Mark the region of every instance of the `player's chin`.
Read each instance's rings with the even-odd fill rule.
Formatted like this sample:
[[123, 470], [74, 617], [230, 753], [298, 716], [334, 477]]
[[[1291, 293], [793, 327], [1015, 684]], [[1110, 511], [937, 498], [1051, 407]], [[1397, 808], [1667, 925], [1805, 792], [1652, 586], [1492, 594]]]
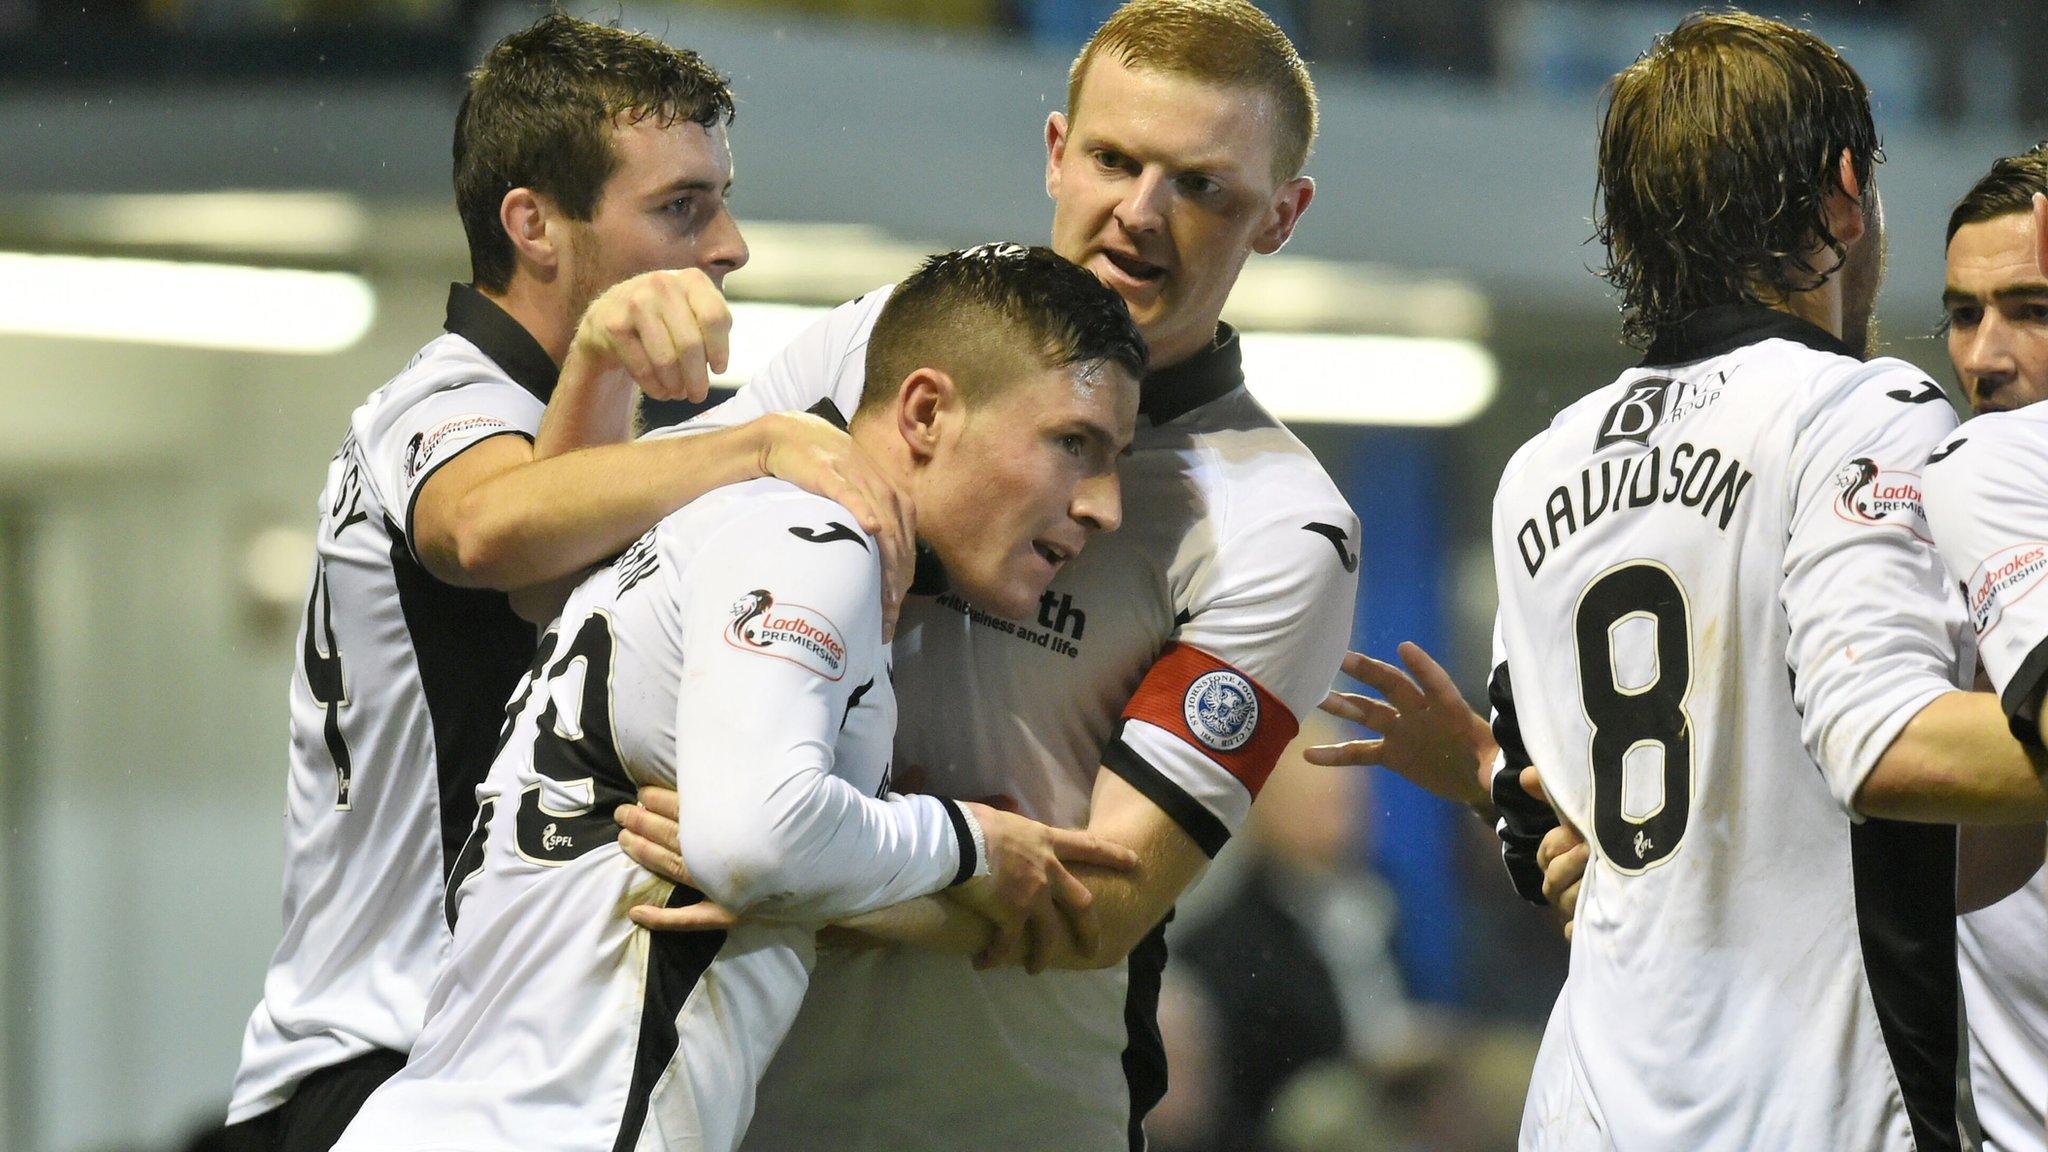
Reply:
[[1035, 610], [1057, 571], [1058, 567], [1034, 551], [1003, 565], [1000, 571], [994, 572], [970, 598], [986, 611], [1009, 619], [1020, 619], [1030, 616]]

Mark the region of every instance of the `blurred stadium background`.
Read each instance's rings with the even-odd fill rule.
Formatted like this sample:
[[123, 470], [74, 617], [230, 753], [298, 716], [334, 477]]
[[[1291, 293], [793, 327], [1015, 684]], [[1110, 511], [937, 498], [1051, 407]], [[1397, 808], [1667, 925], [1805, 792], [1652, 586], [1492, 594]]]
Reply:
[[[438, 328], [445, 284], [468, 270], [448, 185], [448, 142], [462, 74], [489, 42], [537, 13], [532, 3], [457, 0], [0, 0], [0, 988], [0, 1148], [31, 1152], [174, 1148], [219, 1114], [277, 928], [285, 698], [320, 478], [353, 406]], [[1382, 656], [1410, 638], [1441, 654], [1476, 700], [1483, 687], [1492, 601], [1484, 513], [1504, 458], [1559, 405], [1629, 363], [1589, 245], [1597, 87], [1686, 11], [1664, 0], [1266, 0], [1314, 63], [1325, 108], [1314, 207], [1285, 256], [1253, 263], [1232, 304], [1260, 395], [1292, 422], [1346, 489], [1366, 528], [1356, 646]], [[1295, 766], [1276, 775], [1255, 823], [1183, 909], [1164, 1014], [1177, 1078], [1152, 1128], [1162, 1150], [1508, 1149], [1529, 1061], [1566, 954], [1547, 918], [1509, 895], [1487, 829], [1389, 777]], [[1043, 238], [1042, 118], [1063, 103], [1065, 65], [1112, 0], [725, 0], [568, 7], [695, 47], [736, 82], [737, 208], [756, 256], [728, 286], [741, 301], [736, 378], [814, 310], [898, 276], [919, 253], [994, 238]], [[1943, 217], [1992, 158], [2028, 145], [2048, 122], [2045, 58], [2048, 18], [2034, 0], [1817, 0], [1761, 10], [1811, 19], [1863, 72], [1878, 96], [1893, 261], [1880, 312], [1884, 347], [1949, 378], [1936, 341]]]

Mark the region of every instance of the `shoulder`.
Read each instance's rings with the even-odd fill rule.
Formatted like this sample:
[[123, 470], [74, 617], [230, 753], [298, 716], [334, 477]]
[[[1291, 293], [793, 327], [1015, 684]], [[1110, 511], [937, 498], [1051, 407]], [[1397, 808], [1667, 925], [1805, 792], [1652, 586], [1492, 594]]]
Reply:
[[1317, 457], [1279, 420], [1269, 414], [1247, 391], [1242, 389], [1157, 432], [1162, 436], [1148, 446], [1179, 451], [1187, 478], [1205, 492], [1210, 508], [1227, 509], [1233, 528], [1244, 528], [1271, 519], [1301, 515], [1352, 516], [1348, 503]]
[[1930, 498], [1954, 494], [1960, 496], [1992, 490], [2023, 490], [2031, 495], [2038, 486], [2036, 480], [2048, 472], [2048, 417], [2047, 404], [2024, 409], [1992, 413], [1970, 419], [1941, 441], [1928, 457], [1925, 475]]
[[837, 306], [812, 325], [799, 339], [810, 344], [829, 358], [844, 359], [863, 354], [881, 312], [895, 289], [894, 283], [882, 286]]
[[465, 338], [447, 333], [424, 345], [398, 374], [372, 394], [358, 411], [359, 432], [372, 432], [387, 427], [424, 403], [457, 390], [466, 390], [464, 400], [472, 399], [494, 411], [531, 412], [535, 417], [526, 431], [533, 431], [546, 404], [517, 383], [496, 363]]
[[1929, 451], [1956, 427], [1956, 415], [1941, 388], [1918, 366], [1885, 356], [1867, 362], [1800, 347], [1804, 368], [1787, 399], [1794, 434], [1814, 445], [1849, 445], [1845, 437], [1899, 454], [1898, 466], [1919, 465]]
[[724, 566], [738, 560], [788, 564], [843, 574], [876, 568], [877, 544], [844, 506], [773, 478], [763, 478], [719, 488], [667, 516], [658, 530], [664, 550], [680, 560], [697, 560]]

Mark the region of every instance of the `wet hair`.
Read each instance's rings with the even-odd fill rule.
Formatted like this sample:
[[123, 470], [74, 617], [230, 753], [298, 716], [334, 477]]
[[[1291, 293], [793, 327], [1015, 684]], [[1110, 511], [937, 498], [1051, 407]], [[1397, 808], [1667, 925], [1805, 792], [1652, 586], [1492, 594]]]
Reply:
[[486, 290], [504, 291], [514, 271], [514, 249], [499, 220], [504, 195], [522, 186], [546, 197], [573, 220], [589, 220], [619, 162], [611, 136], [614, 125], [652, 118], [662, 127], [685, 121], [712, 128], [731, 122], [735, 106], [727, 81], [696, 55], [647, 36], [553, 12], [494, 44], [470, 78], [456, 121], [453, 148], [455, 198], [469, 244], [474, 284]]
[[[1600, 131], [1597, 236], [1608, 252], [1602, 275], [1620, 292], [1624, 337], [1644, 347], [1689, 315], [1706, 306], [1743, 301], [1773, 303], [1819, 286], [1840, 269], [1848, 251], [1827, 226], [1826, 202], [1841, 187], [1839, 161], [1846, 149], [1859, 191], [1867, 196], [1874, 165], [1883, 159], [1866, 86], [1841, 55], [1809, 31], [1739, 11], [1692, 14], [1611, 82]], [[1815, 268], [1806, 255], [1818, 244], [1834, 258]]]
[[1114, 365], [1138, 380], [1149, 362], [1145, 343], [1123, 300], [1091, 274], [1044, 247], [997, 242], [932, 256], [895, 288], [875, 324], [866, 353], [866, 382], [857, 415], [878, 412], [894, 401], [904, 380], [922, 367], [945, 371], [971, 406], [994, 395], [1024, 375], [1041, 369]]
[[1949, 216], [1944, 243], [1952, 240], [1959, 229], [1966, 225], [1984, 222], [2012, 214], [2030, 212], [2034, 193], [2048, 193], [2048, 140], [2025, 151], [1999, 159], [1956, 205]]
[[1092, 36], [1070, 68], [1067, 109], [1070, 118], [1078, 114], [1087, 67], [1099, 56], [1106, 54], [1133, 68], [1183, 76], [1218, 86], [1252, 88], [1270, 96], [1278, 113], [1275, 177], [1284, 181], [1300, 174], [1310, 154], [1318, 123], [1317, 96], [1306, 65], [1287, 35], [1259, 8], [1246, 0], [1133, 0], [1119, 8]]

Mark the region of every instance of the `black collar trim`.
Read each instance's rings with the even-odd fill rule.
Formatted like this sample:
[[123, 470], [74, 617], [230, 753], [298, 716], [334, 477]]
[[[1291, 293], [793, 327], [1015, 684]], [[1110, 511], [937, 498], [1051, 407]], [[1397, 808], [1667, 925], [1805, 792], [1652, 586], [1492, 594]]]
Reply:
[[[935, 552], [921, 540], [916, 543], [915, 564], [908, 594], [922, 596], [936, 596], [946, 592], [949, 586], [948, 574]], [[826, 421], [842, 431], [848, 430], [848, 422], [830, 396], [821, 399], [805, 411]]]
[[1215, 337], [1207, 348], [1188, 360], [1148, 374], [1141, 385], [1140, 412], [1154, 426], [1163, 425], [1220, 398], [1244, 384], [1240, 342], [1236, 331], [1228, 325], [1219, 323]]
[[847, 419], [839, 410], [832, 398], [827, 396], [806, 410], [808, 414], [820, 417], [842, 432], [850, 430]]
[[1863, 358], [1842, 341], [1810, 322], [1791, 314], [1759, 304], [1745, 302], [1711, 306], [1695, 311], [1656, 339], [1648, 349], [1641, 366], [1650, 368], [1680, 365], [1714, 357], [1767, 339], [1782, 338], [1816, 350], [1859, 359]]
[[468, 340], [507, 373], [513, 380], [543, 403], [549, 400], [559, 375], [559, 367], [525, 327], [470, 284], [451, 284], [446, 311], [445, 330]]

